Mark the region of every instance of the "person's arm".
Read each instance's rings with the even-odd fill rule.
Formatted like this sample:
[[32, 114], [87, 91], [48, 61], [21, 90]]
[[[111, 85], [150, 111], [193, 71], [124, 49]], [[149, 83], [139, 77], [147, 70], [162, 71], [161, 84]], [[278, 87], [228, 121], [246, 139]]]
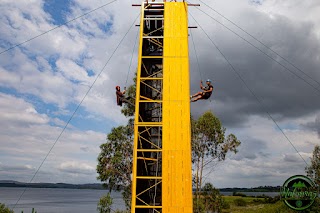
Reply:
[[123, 96], [126, 92], [126, 87], [124, 87], [124, 91], [122, 92]]
[[202, 89], [203, 91], [202, 79], [200, 82], [200, 89]]

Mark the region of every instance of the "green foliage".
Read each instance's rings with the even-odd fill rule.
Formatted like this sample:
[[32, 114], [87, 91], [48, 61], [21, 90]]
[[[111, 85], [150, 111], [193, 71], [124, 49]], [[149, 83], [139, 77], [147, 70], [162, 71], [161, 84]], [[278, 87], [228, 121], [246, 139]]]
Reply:
[[231, 207], [229, 203], [227, 202], [226, 201], [223, 197], [222, 199], [221, 208], [224, 209], [230, 209]]
[[264, 202], [267, 203], [272, 204], [277, 202], [280, 201], [280, 196], [276, 196], [274, 197], [266, 197], [264, 198]]
[[202, 189], [201, 191], [201, 195], [199, 196], [195, 196], [193, 202], [193, 206], [194, 212], [198, 213], [207, 212], [221, 212], [223, 207], [224, 208], [226, 209], [230, 208], [230, 205], [228, 204], [223, 200], [221, 195], [218, 189], [214, 188], [212, 184], [210, 183], [206, 183]]
[[214, 188], [212, 184], [210, 183], [206, 183], [202, 189], [202, 194], [201, 192], [202, 198], [203, 200], [204, 198], [205, 207], [206, 211], [217, 212], [221, 212], [222, 204], [222, 198], [218, 189]]
[[220, 121], [212, 112], [208, 111], [203, 114], [198, 120], [192, 120], [191, 125], [192, 123], [192, 134], [193, 162], [200, 157], [208, 157], [212, 159], [224, 160], [227, 153], [230, 151], [237, 153], [237, 148], [242, 143], [237, 139], [235, 135], [231, 134], [225, 137], [225, 133], [226, 129], [222, 125]]
[[315, 201], [311, 207], [305, 210], [305, 213], [319, 213], [320, 211], [320, 199], [319, 197], [315, 199]]
[[128, 211], [121, 210], [118, 210], [114, 211], [114, 213], [131, 213]]
[[[259, 195], [261, 196], [256, 196], [255, 200], [254, 198], [252, 202], [258, 204], [273, 204], [279, 201], [280, 201], [280, 196], [277, 196], [273, 197], [262, 195], [263, 196]], [[263, 198], [264, 199], [259, 199], [259, 198]]]
[[204, 199], [194, 197], [193, 200], [193, 213], [205, 213], [205, 206]]
[[3, 204], [0, 203], [0, 213], [15, 213]]
[[132, 158], [133, 131], [132, 120], [130, 120], [127, 126], [120, 126], [111, 130], [107, 137], [107, 142], [100, 146], [101, 151], [98, 157], [98, 161], [97, 170], [98, 175], [97, 179], [107, 183], [106, 185], [110, 191], [113, 190], [119, 190], [123, 189], [123, 198], [126, 202], [127, 209], [130, 207], [131, 179], [130, 176], [132, 172]]
[[128, 186], [124, 187], [122, 194], [123, 200], [125, 201], [125, 205], [128, 211], [130, 209], [131, 205], [131, 181], [130, 184]]
[[314, 149], [312, 158], [311, 159], [311, 164], [310, 166], [305, 168], [308, 177], [309, 176], [319, 187], [320, 185], [320, 146], [318, 145], [316, 145]]
[[233, 192], [233, 196], [247, 197], [248, 196], [240, 192]]
[[126, 96], [130, 97], [132, 98], [128, 100], [133, 104], [127, 104], [124, 102], [126, 104], [124, 104], [122, 109], [121, 112], [123, 114], [127, 117], [130, 117], [134, 115], [135, 109], [135, 105], [134, 107], [135, 102], [136, 92], [136, 73], [134, 80], [133, 78], [134, 84], [128, 87], [126, 92]]
[[238, 198], [234, 200], [234, 204], [237, 206], [247, 206], [247, 202], [242, 198]]
[[97, 207], [98, 212], [101, 213], [111, 213], [111, 207], [113, 203], [113, 199], [111, 197], [109, 192], [106, 196], [103, 196], [101, 197]]

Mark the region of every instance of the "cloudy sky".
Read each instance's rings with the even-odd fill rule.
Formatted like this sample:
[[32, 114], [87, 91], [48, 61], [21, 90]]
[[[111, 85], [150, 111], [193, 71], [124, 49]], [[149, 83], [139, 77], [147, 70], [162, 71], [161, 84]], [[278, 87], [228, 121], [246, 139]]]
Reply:
[[[280, 185], [290, 176], [304, 173], [305, 163], [296, 152], [266, 112], [270, 113], [303, 157], [308, 162], [315, 144], [320, 144], [320, 3], [316, 0], [303, 1], [295, 0], [232, 0], [214, 1], [204, 0], [202, 1], [237, 24], [287, 60], [293, 63], [299, 70], [291, 65], [197, 0], [191, 3], [201, 3], [200, 9], [211, 16], [211, 18], [196, 8], [190, 8], [190, 12], [228, 59], [246, 83], [246, 87], [200, 28], [192, 30], [199, 59], [202, 77], [213, 79], [215, 90], [211, 101], [200, 101], [191, 105], [193, 115], [197, 116], [208, 110], [212, 110], [221, 120], [229, 133], [233, 133], [243, 142], [237, 155], [229, 155], [227, 160], [205, 171], [210, 173], [205, 180], [211, 182], [217, 187], [251, 187], [263, 185]], [[130, 7], [132, 3], [140, 3], [140, 1], [118, 0], [82, 18], [78, 19], [18, 47], [0, 54], [0, 180], [13, 180], [29, 182], [72, 114], [114, 51], [117, 45], [133, 23], [139, 13], [139, 8]], [[131, 68], [129, 66], [138, 28], [132, 27], [96, 82], [62, 136], [55, 146], [35, 178], [33, 182], [56, 182], [79, 183], [96, 182], [95, 166], [100, 144], [105, 143], [106, 134], [115, 126], [125, 124], [127, 119], [121, 113], [115, 103], [114, 90], [115, 85], [125, 85], [128, 71], [129, 85], [137, 65], [137, 51], [135, 50]], [[40, 34], [93, 9], [112, 1], [108, 0], [21, 0], [17, 1], [4, 0], [0, 1], [0, 52]], [[199, 88], [200, 77], [193, 45], [190, 41], [191, 93], [195, 93]], [[213, 18], [235, 32], [283, 65], [275, 62], [217, 22]], [[197, 26], [196, 22], [190, 17], [190, 25]], [[248, 86], [260, 102], [248, 91]]]

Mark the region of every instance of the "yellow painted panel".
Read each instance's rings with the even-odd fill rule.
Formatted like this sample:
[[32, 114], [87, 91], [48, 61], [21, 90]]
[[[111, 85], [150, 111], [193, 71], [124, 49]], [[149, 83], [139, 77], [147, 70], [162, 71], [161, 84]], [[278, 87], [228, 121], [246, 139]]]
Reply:
[[163, 138], [162, 187], [162, 204], [164, 213], [185, 212], [192, 213], [192, 187], [191, 164], [190, 105], [189, 70], [188, 35], [187, 4], [182, 2], [165, 2], [164, 27], [163, 84]]

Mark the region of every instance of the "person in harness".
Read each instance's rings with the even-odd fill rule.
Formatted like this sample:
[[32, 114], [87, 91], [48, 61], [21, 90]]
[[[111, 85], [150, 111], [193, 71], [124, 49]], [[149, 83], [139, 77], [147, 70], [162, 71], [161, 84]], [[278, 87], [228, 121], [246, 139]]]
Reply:
[[124, 95], [126, 92], [126, 88], [125, 86], [124, 91], [121, 92], [120, 87], [121, 86], [116, 86], [116, 90], [117, 104], [118, 106], [122, 106], [123, 101], [124, 102], [127, 102], [127, 100]]
[[207, 86], [204, 87], [202, 84], [202, 80], [200, 83], [200, 89], [204, 90], [202, 91], [204, 92], [199, 92], [195, 94], [190, 97], [191, 98], [191, 102], [195, 102], [201, 99], [209, 99], [211, 95], [213, 90], [213, 85], [212, 87], [211, 81], [209, 78], [206, 82]]

